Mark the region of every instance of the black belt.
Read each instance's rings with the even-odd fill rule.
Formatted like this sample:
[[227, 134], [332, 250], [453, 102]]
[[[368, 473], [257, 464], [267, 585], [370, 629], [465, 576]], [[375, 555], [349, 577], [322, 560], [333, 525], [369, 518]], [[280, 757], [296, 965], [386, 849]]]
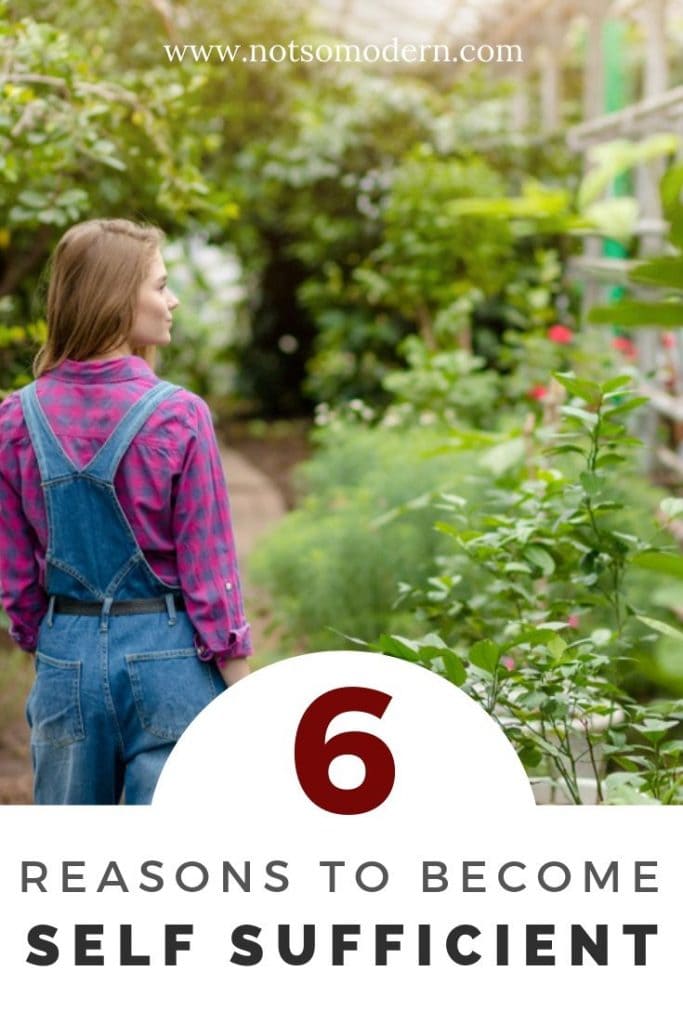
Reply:
[[[149, 598], [114, 601], [110, 607], [109, 614], [113, 616], [166, 612], [167, 604], [164, 597]], [[103, 609], [103, 602], [80, 601], [58, 595], [54, 595], [53, 613], [58, 614], [96, 616], [101, 616]], [[176, 610], [185, 610], [185, 603], [182, 595], [172, 594], [173, 604]]]

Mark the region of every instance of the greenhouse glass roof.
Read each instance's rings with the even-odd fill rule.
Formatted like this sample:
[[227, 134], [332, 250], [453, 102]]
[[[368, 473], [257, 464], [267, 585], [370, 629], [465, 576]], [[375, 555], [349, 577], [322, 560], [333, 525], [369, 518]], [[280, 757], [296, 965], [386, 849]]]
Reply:
[[605, 15], [612, 18], [644, 19], [661, 5], [669, 21], [683, 19], [683, 0], [524, 0], [378, 0], [307, 0], [313, 19], [338, 37], [360, 43], [385, 44], [397, 36], [399, 43], [463, 43], [480, 41], [536, 44], [548, 41], [548, 29], [551, 24], [566, 26], [577, 16]]
[[314, 16], [326, 27], [338, 35], [365, 43], [386, 43], [395, 35], [401, 43], [439, 43], [454, 38], [465, 40], [477, 36], [483, 22], [499, 18], [513, 7], [508, 0], [419, 0], [371, 0], [317, 0], [314, 6]]

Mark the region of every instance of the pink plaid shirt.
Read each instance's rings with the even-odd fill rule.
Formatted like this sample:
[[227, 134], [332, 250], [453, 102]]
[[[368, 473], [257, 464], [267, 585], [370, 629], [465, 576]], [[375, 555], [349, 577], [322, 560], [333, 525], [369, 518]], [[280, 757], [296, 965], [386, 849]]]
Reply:
[[[181, 389], [161, 403], [134, 439], [118, 469], [114, 484], [121, 506], [153, 571], [167, 583], [183, 590], [189, 616], [197, 632], [196, 645], [201, 660], [215, 658], [221, 666], [227, 659], [251, 654], [249, 627], [245, 620], [228, 498], [210, 412], [204, 400]], [[38, 627], [48, 605], [44, 587], [47, 524], [38, 468], [17, 393], [0, 404], [0, 595], [11, 622], [11, 634], [22, 648], [32, 653], [36, 647]], [[105, 441], [131, 404], [158, 381], [145, 361], [133, 356], [93, 362], [66, 361], [38, 379], [37, 394], [52, 428], [68, 456], [77, 465], [84, 466]]]

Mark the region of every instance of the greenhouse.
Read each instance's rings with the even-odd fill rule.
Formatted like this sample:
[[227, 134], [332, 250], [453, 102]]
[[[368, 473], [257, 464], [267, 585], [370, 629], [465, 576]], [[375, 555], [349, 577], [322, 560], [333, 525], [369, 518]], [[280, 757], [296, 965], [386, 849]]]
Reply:
[[[87, 631], [88, 604], [166, 599], [173, 590], [199, 656], [214, 682], [247, 656], [252, 671], [307, 651], [368, 650], [413, 662], [448, 680], [485, 708], [514, 747], [540, 804], [682, 804], [683, 798], [683, 4], [680, 0], [371, 0], [199, 0], [131, 0], [113, 6], [106, 21], [87, 0], [0, 0], [0, 570], [0, 803], [29, 804], [34, 800], [31, 737], [24, 710], [29, 692], [34, 744], [48, 743], [37, 725], [36, 665], [60, 668], [66, 652], [41, 652], [38, 630], [53, 619]], [[102, 426], [119, 398], [103, 389], [89, 407], [66, 388], [69, 373], [116, 357], [176, 385], [177, 424], [142, 442], [129, 487], [122, 477], [134, 446], [105, 480], [151, 589], [76, 588], [81, 564], [52, 553], [60, 530], [48, 492], [55, 480], [38, 460], [26, 395], [67, 389], [41, 415], [79, 487], [109, 435]], [[144, 246], [154, 236], [159, 284], [139, 328], [141, 283], [112, 240], [102, 259], [119, 260], [107, 291], [79, 263], [60, 273], [66, 231], [94, 220], [145, 225]], [[68, 535], [99, 573], [104, 533], [85, 517]], [[213, 558], [226, 592], [211, 613], [203, 587]], [[92, 348], [88, 325], [107, 321], [108, 347]], [[129, 280], [126, 319], [112, 298]]]

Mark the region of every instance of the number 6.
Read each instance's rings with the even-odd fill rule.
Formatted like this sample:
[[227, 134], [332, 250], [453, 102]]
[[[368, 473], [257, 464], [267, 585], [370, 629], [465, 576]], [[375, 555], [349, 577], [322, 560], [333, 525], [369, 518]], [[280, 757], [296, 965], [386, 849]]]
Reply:
[[[323, 694], [311, 703], [302, 716], [296, 733], [294, 754], [297, 776], [302, 788], [310, 800], [322, 809], [336, 814], [361, 814], [374, 809], [383, 803], [391, 792], [395, 778], [395, 763], [391, 752], [385, 743], [375, 735], [358, 731], [343, 732], [325, 741], [326, 730], [334, 717], [345, 712], [364, 712], [381, 718], [392, 698], [388, 694], [370, 688], [351, 686], [334, 689]], [[353, 755], [361, 758], [365, 767], [365, 778], [360, 785], [352, 789], [343, 789], [334, 785], [329, 777], [329, 768], [332, 761], [340, 755]]]

